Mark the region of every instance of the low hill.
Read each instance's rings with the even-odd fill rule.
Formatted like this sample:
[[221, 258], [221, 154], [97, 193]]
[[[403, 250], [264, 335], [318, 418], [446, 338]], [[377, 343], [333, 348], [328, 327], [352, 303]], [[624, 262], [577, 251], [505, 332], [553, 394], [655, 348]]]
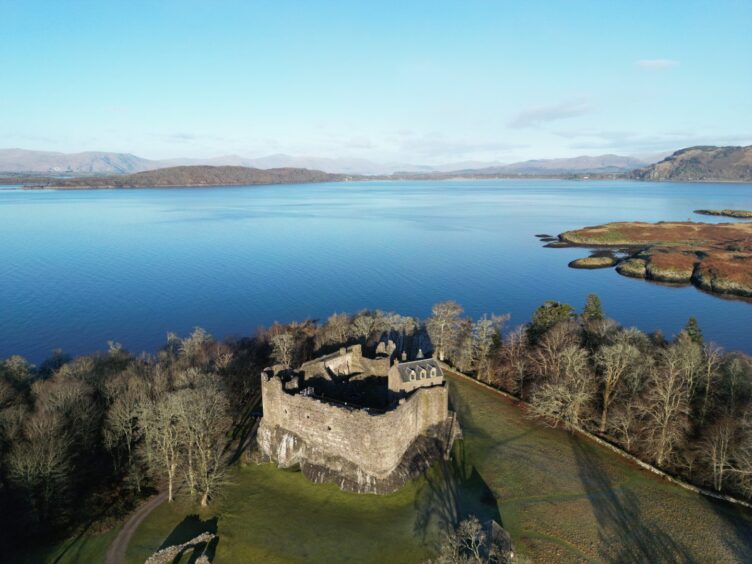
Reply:
[[52, 179], [45, 185], [49, 187], [75, 189], [98, 188], [177, 187], [231, 186], [326, 182], [345, 180], [349, 177], [314, 170], [291, 168], [282, 168], [265, 170], [236, 166], [179, 166], [126, 175], [56, 179]]
[[642, 180], [665, 181], [699, 181], [752, 182], [752, 146], [742, 147], [730, 146], [726, 147], [706, 146], [698, 146], [681, 149], [659, 162], [633, 172], [632, 177]]

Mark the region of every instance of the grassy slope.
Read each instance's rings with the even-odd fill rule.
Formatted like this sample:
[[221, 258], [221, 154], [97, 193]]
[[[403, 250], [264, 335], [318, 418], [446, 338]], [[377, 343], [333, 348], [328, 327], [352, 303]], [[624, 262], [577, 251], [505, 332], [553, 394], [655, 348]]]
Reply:
[[[457, 446], [453, 465], [439, 467], [430, 476], [417, 480], [396, 494], [382, 497], [347, 494], [330, 485], [312, 485], [299, 473], [280, 471], [269, 465], [238, 468], [223, 500], [208, 513], [190, 518], [197, 510], [180, 504], [161, 506], [147, 519], [135, 535], [128, 552], [128, 563], [141, 562], [167, 540], [169, 544], [182, 542], [206, 528], [217, 527], [221, 539], [216, 547], [216, 562], [262, 561], [267, 562], [323, 561], [382, 562], [420, 562], [431, 556], [438, 526], [448, 515], [472, 513], [501, 520], [513, 537], [517, 550], [538, 562], [598, 560], [647, 561], [749, 561], [752, 557], [752, 514], [710, 500], [668, 484], [594, 444], [525, 419], [519, 409], [492, 392], [473, 383], [452, 378], [452, 402], [462, 421], [465, 440]], [[100, 562], [107, 548], [106, 537], [98, 536], [81, 545], [81, 552], [70, 550], [63, 561]]]
[[177, 505], [161, 505], [144, 523], [133, 538], [128, 553], [128, 563], [142, 562], [171, 535], [172, 541], [183, 542], [202, 529], [198, 521], [209, 522], [215, 518], [220, 538], [216, 551], [216, 562], [301, 562], [305, 561], [410, 562], [422, 561], [431, 555], [429, 550], [415, 534], [416, 500], [423, 482], [415, 482], [396, 494], [382, 497], [347, 494], [332, 485], [312, 485], [300, 473], [277, 470], [272, 464], [241, 468], [233, 478], [235, 485], [228, 488], [226, 499], [216, 506], [217, 514], [209, 512], [186, 522], [185, 515], [196, 511]]
[[587, 560], [650, 561], [681, 560], [714, 561], [750, 560], [752, 556], [752, 514], [710, 500], [668, 484], [594, 444], [561, 431], [547, 429], [522, 417], [520, 410], [490, 392], [472, 383], [453, 381], [453, 400], [463, 422], [466, 451], [489, 486], [498, 496], [502, 521], [516, 543], [518, 551], [530, 555], [537, 561]]

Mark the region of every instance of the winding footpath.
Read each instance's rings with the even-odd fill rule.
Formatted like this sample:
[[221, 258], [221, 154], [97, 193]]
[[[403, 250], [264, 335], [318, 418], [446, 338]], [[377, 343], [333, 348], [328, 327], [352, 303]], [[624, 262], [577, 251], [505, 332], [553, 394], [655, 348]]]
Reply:
[[135, 511], [126, 522], [110, 546], [107, 553], [105, 563], [108, 564], [124, 564], [126, 552], [131, 539], [136, 530], [149, 514], [167, 499], [167, 493], [165, 492], [157, 495], [144, 504]]

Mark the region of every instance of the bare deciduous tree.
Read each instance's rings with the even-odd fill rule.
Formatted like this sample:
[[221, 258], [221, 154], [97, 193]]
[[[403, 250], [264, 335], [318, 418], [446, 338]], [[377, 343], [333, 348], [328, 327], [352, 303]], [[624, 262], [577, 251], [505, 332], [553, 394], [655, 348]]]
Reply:
[[685, 437], [688, 425], [689, 403], [690, 393], [689, 382], [685, 380], [686, 373], [681, 358], [673, 346], [663, 351], [660, 364], [651, 371], [647, 388], [646, 401], [642, 408], [647, 426], [646, 430], [649, 444], [650, 453], [658, 466], [663, 466], [673, 453], [676, 446], [682, 442]]
[[181, 412], [179, 398], [173, 394], [145, 404], [144, 412], [141, 418], [144, 431], [147, 451], [146, 456], [147, 464], [151, 472], [157, 477], [162, 477], [167, 480], [168, 492], [168, 501], [173, 501], [179, 467], [181, 460], [180, 452], [181, 442], [179, 418]]
[[722, 350], [714, 344], [710, 343], [704, 345], [703, 350], [704, 356], [704, 360], [702, 368], [703, 390], [703, 398], [702, 402], [700, 424], [703, 424], [707, 416], [713, 391], [720, 379], [719, 370], [723, 355]]
[[615, 437], [623, 446], [628, 451], [633, 451], [634, 447], [634, 441], [639, 430], [638, 425], [639, 403], [633, 398], [629, 398], [617, 405], [608, 418], [608, 433]]
[[608, 411], [614, 399], [620, 384], [630, 370], [634, 370], [641, 360], [642, 355], [638, 349], [629, 343], [618, 342], [612, 345], [602, 346], [595, 355], [595, 362], [599, 370], [601, 385], [601, 400], [602, 406], [599, 430], [602, 434], [606, 431], [608, 416]]
[[342, 313], [335, 313], [330, 316], [323, 328], [324, 337], [323, 341], [327, 344], [342, 344], [348, 341], [350, 325], [350, 319], [349, 315]]
[[291, 367], [295, 348], [295, 342], [293, 336], [288, 333], [282, 333], [271, 338], [272, 348], [272, 355], [275, 361], [287, 368]]
[[699, 443], [698, 454], [702, 460], [706, 461], [710, 469], [713, 486], [716, 491], [722, 491], [727, 472], [732, 468], [732, 458], [734, 439], [737, 427], [736, 421], [728, 416], [724, 416], [713, 424], [707, 431]]
[[194, 487], [200, 492], [200, 504], [205, 507], [225, 480], [226, 463], [223, 457], [232, 423], [229, 413], [229, 403], [226, 396], [220, 389], [216, 380], [209, 378], [205, 384], [199, 388], [180, 392], [180, 424], [183, 430], [183, 437], [186, 460], [186, 465], [190, 470], [190, 486], [192, 492]]
[[503, 564], [510, 561], [511, 555], [490, 536], [476, 516], [471, 515], [446, 534], [437, 562], [441, 564]]
[[105, 393], [110, 403], [106, 415], [103, 430], [104, 444], [110, 451], [117, 466], [119, 446], [124, 444], [126, 448], [127, 464], [131, 465], [134, 447], [142, 432], [139, 420], [144, 404], [147, 400], [146, 384], [136, 375], [126, 372], [110, 380], [105, 386]]
[[676, 357], [679, 361], [679, 365], [680, 369], [683, 373], [683, 379], [687, 384], [690, 395], [690, 402], [694, 395], [700, 378], [704, 362], [702, 346], [691, 339], [689, 335], [685, 332], [681, 332], [672, 348]]
[[432, 309], [433, 316], [426, 321], [426, 327], [439, 360], [444, 361], [456, 344], [456, 339], [460, 326], [460, 316], [464, 310], [456, 302], [450, 301], [446, 301], [434, 305]]
[[16, 441], [8, 454], [7, 465], [8, 477], [24, 494], [37, 519], [43, 520], [48, 518], [56, 505], [64, 500], [67, 493], [71, 468], [71, 451], [72, 441], [64, 429], [65, 423], [61, 414], [52, 411], [40, 410], [30, 415], [24, 423], [23, 437]]
[[507, 377], [509, 384], [508, 389], [516, 393], [520, 398], [524, 400], [525, 383], [529, 368], [531, 364], [527, 347], [529, 340], [525, 326], [521, 326], [508, 334], [500, 351], [500, 359], [501, 363], [502, 377]]
[[574, 322], [561, 322], [547, 330], [534, 350], [535, 369], [540, 379], [556, 382], [562, 373], [562, 351], [569, 347], [577, 346], [579, 339], [579, 329]]

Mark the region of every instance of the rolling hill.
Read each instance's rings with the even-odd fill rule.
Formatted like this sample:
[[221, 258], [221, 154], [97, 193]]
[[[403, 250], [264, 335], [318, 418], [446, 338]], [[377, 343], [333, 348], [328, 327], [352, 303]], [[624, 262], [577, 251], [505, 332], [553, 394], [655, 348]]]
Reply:
[[64, 189], [103, 188], [175, 187], [194, 187], [305, 183], [341, 181], [348, 177], [313, 170], [290, 168], [281, 168], [264, 170], [237, 166], [180, 166], [125, 175], [97, 176], [52, 179], [45, 186]]
[[731, 146], [724, 147], [708, 146], [696, 146], [678, 150], [671, 155], [659, 162], [633, 172], [631, 177], [642, 180], [663, 181], [695, 181], [752, 182], [752, 146], [741, 147]]

